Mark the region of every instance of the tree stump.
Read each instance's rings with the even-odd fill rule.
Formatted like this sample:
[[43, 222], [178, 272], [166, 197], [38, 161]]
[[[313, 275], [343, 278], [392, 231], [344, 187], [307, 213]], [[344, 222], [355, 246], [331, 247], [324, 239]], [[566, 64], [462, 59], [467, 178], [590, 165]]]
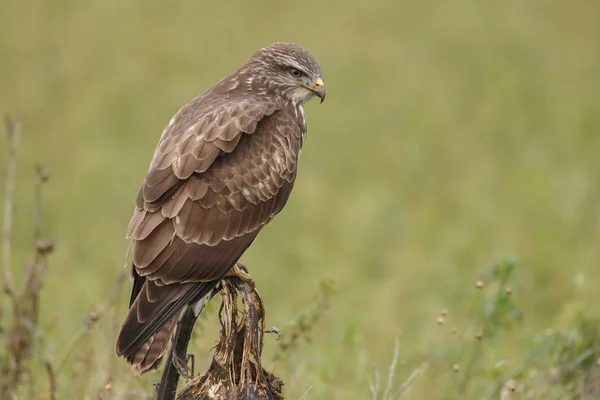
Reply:
[[[219, 289], [223, 299], [219, 312], [221, 327], [219, 342], [215, 350], [211, 364], [207, 372], [191, 380], [187, 387], [183, 389], [177, 398], [181, 400], [235, 399], [254, 400], [278, 400], [283, 399], [282, 392], [283, 382], [278, 378], [262, 368], [261, 360], [264, 332], [264, 308], [262, 300], [248, 274], [243, 277], [229, 277], [222, 280]], [[238, 308], [238, 298], [240, 294], [244, 313], [240, 315]]]

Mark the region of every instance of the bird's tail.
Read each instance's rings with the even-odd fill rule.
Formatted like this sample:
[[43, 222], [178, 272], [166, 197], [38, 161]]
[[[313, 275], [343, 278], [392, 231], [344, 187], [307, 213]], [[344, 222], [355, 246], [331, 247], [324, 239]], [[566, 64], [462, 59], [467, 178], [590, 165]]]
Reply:
[[[141, 375], [147, 372], [157, 369], [160, 365], [163, 356], [169, 346], [169, 343], [179, 319], [181, 316], [181, 312], [179, 312], [161, 328], [144, 342], [133, 350], [128, 352], [126, 356], [127, 361], [135, 375]], [[188, 305], [193, 308], [196, 319], [214, 295], [214, 289], [205, 296], [200, 298], [194, 302]]]
[[161, 362], [162, 358], [168, 347], [170, 339], [177, 324], [179, 315], [176, 315], [162, 327], [159, 331], [154, 334], [145, 342], [127, 356], [127, 361], [135, 375], [140, 375], [158, 368]]
[[168, 346], [172, 335], [181, 313], [186, 306], [199, 300], [213, 290], [218, 281], [195, 283], [159, 285], [150, 280], [137, 278], [134, 283], [134, 293], [138, 292], [132, 299], [130, 308], [121, 328], [117, 341], [117, 355], [125, 357], [132, 368], [134, 373], [139, 375], [157, 368]]
[[117, 341], [117, 354], [126, 358], [134, 373], [138, 375], [157, 368], [168, 346], [175, 327], [182, 310], [189, 302], [193, 298], [196, 288], [194, 284], [157, 285], [154, 281], [142, 279], [136, 279], [134, 289], [137, 294], [133, 296], [130, 308], [121, 328]]

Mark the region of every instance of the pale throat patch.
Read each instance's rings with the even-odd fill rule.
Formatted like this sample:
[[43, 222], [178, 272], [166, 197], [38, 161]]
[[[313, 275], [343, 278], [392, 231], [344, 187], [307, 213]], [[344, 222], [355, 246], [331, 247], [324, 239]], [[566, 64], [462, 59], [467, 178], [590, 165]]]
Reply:
[[297, 89], [292, 91], [291, 95], [291, 99], [292, 101], [295, 106], [302, 105], [308, 101], [313, 95], [309, 90], [302, 87], [298, 87]]

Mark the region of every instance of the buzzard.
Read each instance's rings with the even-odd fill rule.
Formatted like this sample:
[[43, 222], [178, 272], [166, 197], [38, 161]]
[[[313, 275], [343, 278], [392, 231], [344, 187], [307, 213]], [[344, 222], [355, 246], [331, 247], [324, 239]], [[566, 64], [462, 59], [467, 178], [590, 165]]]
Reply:
[[133, 286], [129, 311], [120, 330], [116, 346], [117, 354], [126, 358], [135, 374], [141, 374], [158, 367], [182, 311], [186, 306], [195, 306], [200, 309], [221, 279], [229, 272], [260, 231], [286, 204], [296, 178], [298, 161], [306, 133], [306, 123], [303, 105], [316, 95], [323, 101], [326, 93], [320, 65], [312, 54], [295, 43], [275, 43], [258, 51], [236, 71], [181, 108], [170, 121], [163, 132], [153, 156], [148, 173], [138, 194], [134, 214], [129, 224], [127, 236], [131, 239]]

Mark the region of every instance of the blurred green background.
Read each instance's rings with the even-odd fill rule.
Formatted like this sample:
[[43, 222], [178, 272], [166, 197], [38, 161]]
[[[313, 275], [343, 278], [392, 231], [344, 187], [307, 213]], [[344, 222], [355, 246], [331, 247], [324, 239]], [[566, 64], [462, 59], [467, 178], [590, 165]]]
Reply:
[[[302, 156], [298, 181], [286, 209], [267, 227], [242, 259], [249, 267], [267, 306], [267, 324], [283, 328], [312, 304], [321, 280], [334, 279], [336, 288], [327, 313], [313, 328], [310, 341], [274, 363], [277, 342], [266, 338], [265, 365], [286, 381], [286, 396], [343, 399], [372, 397], [369, 381], [374, 369], [386, 377], [396, 337], [400, 344], [397, 378], [400, 384], [439, 340], [440, 332], [469, 322], [471, 292], [482, 268], [508, 254], [522, 259], [515, 295], [525, 316], [519, 328], [493, 349], [499, 359], [519, 360], [523, 334], [553, 326], [570, 306], [596, 309], [600, 303], [600, 90], [600, 3], [586, 0], [394, 1], [349, 2], [337, 1], [270, 2], [130, 1], [5, 0], [0, 5], [0, 108], [25, 124], [19, 160], [14, 260], [19, 267], [30, 254], [33, 165], [42, 163], [53, 176], [44, 193], [44, 234], [57, 242], [42, 300], [45, 353], [59, 360], [89, 310], [106, 300], [122, 267], [127, 243], [124, 236], [139, 187], [162, 129], [180, 106], [241, 65], [256, 50], [275, 41], [294, 41], [306, 47], [320, 60], [328, 91], [327, 102], [307, 106], [309, 133]], [[123, 360], [115, 360], [114, 339], [130, 293], [128, 281], [118, 307], [74, 353], [94, 355], [85, 379], [71, 379], [81, 373], [77, 354], [58, 377], [62, 398], [93, 398], [111, 374], [115, 398], [144, 398], [160, 375], [139, 379], [131, 377]], [[206, 367], [218, 334], [214, 313], [199, 326], [193, 348], [199, 369]], [[414, 382], [410, 399], [441, 397], [438, 375], [426, 372]], [[434, 323], [442, 308], [450, 310], [447, 327]], [[6, 162], [6, 139], [0, 137], [0, 161]]]

